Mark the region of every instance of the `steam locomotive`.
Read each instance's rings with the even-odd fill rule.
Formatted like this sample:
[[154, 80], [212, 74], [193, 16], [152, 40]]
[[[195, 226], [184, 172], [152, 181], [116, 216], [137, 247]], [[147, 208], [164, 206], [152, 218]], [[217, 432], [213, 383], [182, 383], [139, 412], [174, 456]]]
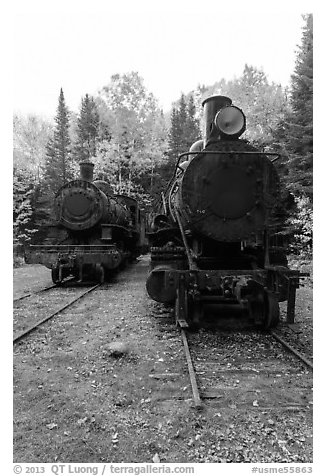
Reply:
[[137, 201], [129, 196], [114, 194], [112, 188], [108, 182], [101, 180], [93, 180], [93, 172], [94, 164], [86, 161], [80, 163], [80, 178], [67, 183], [60, 188], [55, 196], [54, 211], [55, 220], [47, 228], [45, 243], [41, 245], [31, 245], [25, 252], [25, 259], [27, 263], [40, 263], [51, 269], [52, 279], [55, 284], [60, 284], [67, 276], [74, 276], [79, 282], [88, 279], [102, 282], [109, 277], [112, 273], [125, 265], [127, 261], [136, 258], [142, 252], [145, 242], [145, 223], [144, 216]]
[[194, 143], [189, 151], [180, 155], [173, 175], [153, 218], [148, 236], [151, 247], [151, 265], [146, 285], [149, 296], [158, 302], [175, 304], [175, 315], [177, 323], [182, 327], [199, 326], [207, 314], [221, 320], [236, 316], [252, 324], [266, 329], [275, 326], [279, 321], [279, 301], [287, 301], [287, 322], [294, 322], [295, 296], [302, 273], [288, 268], [286, 255], [280, 239], [281, 222], [280, 217], [280, 186], [278, 174], [273, 163], [277, 158], [277, 154], [262, 152], [240, 137], [246, 129], [246, 117], [241, 109], [233, 105], [230, 98], [223, 96], [212, 96], [203, 101], [204, 138]]

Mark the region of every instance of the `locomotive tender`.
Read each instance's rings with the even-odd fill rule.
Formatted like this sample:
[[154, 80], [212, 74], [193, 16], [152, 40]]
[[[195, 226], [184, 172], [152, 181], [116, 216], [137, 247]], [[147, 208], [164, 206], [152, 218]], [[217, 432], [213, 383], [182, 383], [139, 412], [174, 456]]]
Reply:
[[223, 96], [212, 96], [203, 101], [204, 125], [203, 140], [195, 142], [189, 151], [179, 156], [174, 175], [162, 197], [158, 213], [154, 218], [148, 236], [151, 246], [151, 268], [146, 285], [150, 298], [162, 303], [175, 303], [175, 317], [179, 326], [198, 325], [208, 313], [221, 320], [236, 316], [245, 317], [251, 323], [266, 329], [276, 325], [279, 320], [279, 301], [287, 301], [287, 321], [293, 323], [296, 289], [303, 274], [288, 268], [284, 248], [279, 246], [281, 224], [280, 215], [280, 187], [278, 175], [273, 162], [278, 154], [262, 152], [240, 137], [246, 128], [246, 119], [242, 110], [233, 105], [230, 98]]
[[137, 257], [142, 251], [145, 236], [144, 219], [143, 215], [136, 200], [125, 195], [115, 195], [109, 183], [102, 180], [93, 180], [93, 163], [85, 161], [80, 163], [80, 179], [70, 181], [60, 188], [55, 197], [54, 209], [55, 221], [47, 227], [47, 236], [44, 245], [31, 245], [25, 252], [26, 263], [40, 263], [51, 269], [53, 283], [60, 284], [64, 278], [73, 275], [77, 280], [92, 279], [101, 282], [109, 276], [111, 272], [120, 268], [129, 260]]

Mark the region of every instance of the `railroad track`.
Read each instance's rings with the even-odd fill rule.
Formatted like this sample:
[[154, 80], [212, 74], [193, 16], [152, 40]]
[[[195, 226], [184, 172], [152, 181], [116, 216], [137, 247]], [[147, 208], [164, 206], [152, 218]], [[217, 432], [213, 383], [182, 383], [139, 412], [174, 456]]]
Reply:
[[289, 351], [293, 354], [300, 360], [309, 368], [313, 371], [313, 365], [312, 361], [308, 359], [301, 353], [292, 346], [276, 332], [272, 330], [268, 331], [272, 337], [279, 342]]
[[312, 371], [313, 366], [312, 362], [294, 348], [274, 331], [265, 334], [258, 332], [233, 333], [225, 332], [187, 334], [185, 330], [181, 328], [181, 336], [186, 357], [194, 404], [196, 408], [201, 408], [206, 401], [215, 402], [220, 407], [258, 407], [268, 409], [275, 408], [295, 410], [307, 409], [311, 404]]
[[65, 280], [64, 280], [61, 285], [53, 284], [44, 288], [37, 290], [13, 299], [13, 302], [14, 304], [27, 298], [35, 295], [40, 294], [55, 288], [60, 288], [72, 282], [75, 282], [75, 278], [70, 278]]
[[46, 287], [36, 291], [34, 291], [30, 293], [24, 295], [17, 298], [13, 299], [13, 303], [15, 303], [23, 300], [34, 295], [42, 293], [57, 287], [57, 285], [53, 284], [53, 285]]
[[[20, 341], [28, 335], [40, 327], [41, 325], [50, 320], [71, 306], [86, 295], [93, 291], [101, 286], [101, 284], [97, 284], [93, 286], [88, 288], [78, 295], [77, 297], [75, 296], [70, 300], [66, 304], [62, 305], [54, 311], [50, 311], [47, 315], [40, 318], [34, 319], [32, 323], [28, 317], [26, 321], [18, 324], [19, 320], [20, 319], [16, 319], [16, 323], [18, 328], [14, 335], [13, 342], [14, 344]], [[44, 289], [39, 292], [46, 291], [51, 289], [62, 290], [67, 290], [67, 288], [63, 288], [59, 286], [54, 285]], [[44, 310], [44, 301], [42, 307], [42, 301], [41, 303], [37, 303], [33, 310], [35, 311], [41, 309], [41, 314]], [[62, 300], [62, 293], [58, 297], [60, 302]], [[31, 293], [28, 297], [32, 296], [39, 293]], [[72, 289], [73, 293], [76, 289]], [[31, 314], [30, 309], [29, 310], [29, 314]]]

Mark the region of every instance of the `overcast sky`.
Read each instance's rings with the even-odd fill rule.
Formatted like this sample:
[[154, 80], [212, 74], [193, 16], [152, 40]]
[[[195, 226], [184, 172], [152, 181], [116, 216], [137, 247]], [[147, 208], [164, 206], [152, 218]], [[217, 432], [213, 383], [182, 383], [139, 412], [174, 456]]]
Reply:
[[[236, 1], [184, 0], [164, 1], [148, 0], [63, 0], [16, 0], [14, 15], [14, 67], [13, 106], [15, 111], [53, 116], [56, 111], [60, 88], [63, 88], [68, 107], [77, 112], [82, 98], [86, 93], [94, 94], [109, 81], [112, 74], [136, 71], [143, 77], [147, 89], [153, 93], [164, 110], [168, 110], [174, 100], [178, 99], [181, 92], [188, 92], [200, 83], [209, 85], [222, 78], [231, 79], [242, 74], [245, 63], [263, 69], [271, 81], [287, 85], [294, 70], [296, 49], [301, 40], [303, 22], [302, 14], [311, 12], [311, 1], [300, 1], [292, 2], [275, 0], [271, 2], [247, 0], [243, 2]], [[230, 6], [222, 8], [221, 3]], [[235, 5], [242, 5], [240, 11]]]

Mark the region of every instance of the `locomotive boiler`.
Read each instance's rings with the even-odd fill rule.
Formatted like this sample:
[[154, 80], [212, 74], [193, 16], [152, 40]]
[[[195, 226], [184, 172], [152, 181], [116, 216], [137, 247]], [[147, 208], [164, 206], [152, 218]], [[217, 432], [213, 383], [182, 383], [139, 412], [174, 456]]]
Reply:
[[26, 263], [41, 263], [51, 269], [53, 283], [60, 284], [65, 277], [74, 276], [79, 282], [85, 279], [94, 279], [101, 282], [113, 271], [119, 269], [129, 260], [139, 255], [142, 249], [144, 238], [144, 218], [136, 200], [128, 196], [114, 194], [109, 182], [101, 180], [93, 180], [93, 172], [94, 164], [86, 161], [80, 163], [80, 178], [67, 183], [60, 188], [55, 196], [54, 207], [54, 222], [47, 226], [47, 236], [43, 245], [32, 245], [25, 252]]
[[288, 301], [287, 320], [293, 323], [295, 296], [301, 274], [288, 268], [286, 255], [279, 238], [282, 224], [280, 220], [280, 189], [279, 178], [273, 162], [277, 158], [277, 154], [262, 152], [240, 137], [246, 129], [246, 117], [241, 109], [233, 105], [230, 98], [223, 96], [212, 96], [203, 101], [204, 126], [203, 139], [193, 144], [189, 151], [179, 156], [175, 171], [155, 216], [148, 236], [151, 244], [151, 270], [147, 280], [147, 290], [151, 298], [161, 303], [175, 303], [176, 319], [180, 326], [199, 325], [205, 315], [209, 314], [215, 318], [242, 317], [257, 326], [268, 328], [276, 325], [279, 320], [279, 301]]

